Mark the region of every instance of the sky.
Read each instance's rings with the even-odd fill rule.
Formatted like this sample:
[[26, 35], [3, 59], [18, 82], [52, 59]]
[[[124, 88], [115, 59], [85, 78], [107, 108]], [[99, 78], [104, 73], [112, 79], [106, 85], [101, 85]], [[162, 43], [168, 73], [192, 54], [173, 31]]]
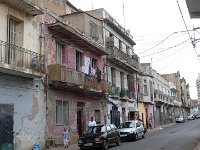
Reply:
[[197, 40], [194, 50], [191, 39], [200, 39], [200, 29], [192, 31], [193, 27], [195, 28], [200, 27], [200, 19], [191, 19], [189, 14], [185, 0], [175, 0], [70, 0], [70, 2], [78, 8], [84, 11], [101, 8], [103, 8], [125, 28], [130, 30], [133, 37], [133, 40], [137, 43], [134, 47], [134, 51], [140, 58], [140, 63], [151, 63], [154, 70], [161, 74], [175, 73], [179, 71], [182, 79], [183, 76], [190, 85], [190, 95], [192, 99], [197, 99], [196, 78], [197, 80], [198, 73], [200, 73], [200, 56], [200, 45]]

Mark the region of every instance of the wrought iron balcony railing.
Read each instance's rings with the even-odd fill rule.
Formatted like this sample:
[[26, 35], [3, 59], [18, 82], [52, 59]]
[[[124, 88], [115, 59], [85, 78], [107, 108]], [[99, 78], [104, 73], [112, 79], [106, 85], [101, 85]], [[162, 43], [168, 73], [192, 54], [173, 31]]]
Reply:
[[8, 43], [0, 40], [0, 63], [7, 64], [8, 64], [13, 67], [29, 69], [39, 72], [45, 72], [44, 57], [38, 53], [34, 52], [24, 48], [11, 44]]

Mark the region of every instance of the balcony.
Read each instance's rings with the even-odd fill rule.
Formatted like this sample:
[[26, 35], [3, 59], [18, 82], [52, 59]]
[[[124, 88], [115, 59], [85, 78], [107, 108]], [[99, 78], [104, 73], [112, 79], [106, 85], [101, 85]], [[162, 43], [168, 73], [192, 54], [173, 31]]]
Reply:
[[123, 99], [129, 99], [129, 90], [127, 89], [122, 89], [120, 93], [120, 97]]
[[89, 93], [97, 93], [102, 94], [100, 93], [106, 94], [110, 93], [110, 87], [109, 82], [107, 82], [103, 80], [99, 81], [95, 78], [91, 76], [89, 80], [88, 81], [87, 75], [81, 72], [76, 71], [72, 69], [68, 68], [62, 65], [57, 64], [55, 65], [50, 65], [48, 68], [48, 76], [49, 84], [57, 88], [65, 89], [68, 90], [79, 91]]
[[120, 97], [121, 93], [121, 88], [113, 85], [111, 91], [111, 95], [114, 97]]
[[118, 49], [119, 48], [114, 47], [114, 45], [113, 41], [109, 41], [112, 43], [107, 42], [107, 46], [106, 51], [109, 55], [108, 54], [107, 59], [109, 59], [109, 60], [123, 68], [125, 68], [129, 71], [133, 73], [136, 71], [138, 71], [139, 67], [139, 61], [137, 57], [137, 55], [133, 55], [132, 57]]
[[43, 14], [43, 12], [42, 8], [41, 8], [29, 0], [1, 0], [1, 2], [2, 2], [9, 5], [10, 7], [17, 8], [17, 9], [23, 11], [21, 12], [26, 12], [27, 14], [35, 16], [38, 15]]
[[16, 46], [0, 40], [0, 72], [14, 75], [32, 78], [37, 77], [41, 77], [45, 74], [42, 74], [45, 72], [44, 57], [38, 53], [34, 52], [18, 46]]

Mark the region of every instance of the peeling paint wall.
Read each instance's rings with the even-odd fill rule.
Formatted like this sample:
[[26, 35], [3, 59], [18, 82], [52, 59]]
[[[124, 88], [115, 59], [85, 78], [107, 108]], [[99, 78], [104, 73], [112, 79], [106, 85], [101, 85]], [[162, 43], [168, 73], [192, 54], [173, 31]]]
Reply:
[[14, 107], [14, 129], [13, 127], [14, 133], [14, 146], [15, 150], [32, 150], [32, 148], [34, 141], [38, 139], [40, 142], [44, 144], [45, 140], [46, 113], [46, 106], [43, 83], [40, 81], [34, 80], [3, 74], [0, 73], [0, 104], [12, 104]]
[[8, 36], [7, 37], [8, 22], [9, 18], [16, 20], [17, 24], [17, 31], [16, 36], [17, 36], [16, 40], [16, 45], [30, 50], [39, 53], [40, 51], [40, 44], [39, 40], [40, 30], [40, 26], [39, 26], [41, 18], [39, 17], [37, 17], [29, 16], [24, 13], [19, 11], [14, 8], [10, 8], [9, 6], [4, 4], [0, 2], [0, 21], [1, 19], [0, 25], [0, 29], [1, 33], [0, 40], [7, 42]]
[[[77, 128], [77, 102], [81, 102], [84, 104], [83, 113], [83, 127], [85, 131], [91, 116], [95, 116], [95, 110], [100, 110], [101, 114], [101, 123], [104, 123], [104, 114], [102, 108], [102, 99], [100, 98], [96, 99], [87, 97], [87, 96], [82, 94], [76, 93], [53, 89], [49, 89], [48, 92], [47, 114], [47, 132], [48, 136], [46, 137], [51, 138], [51, 137], [55, 138], [58, 137], [62, 137], [63, 129], [66, 125], [68, 127], [69, 133], [72, 139], [74, 137], [78, 137]], [[56, 125], [56, 100], [58, 100], [67, 101], [69, 104], [69, 120], [67, 125], [63, 124], [64, 125]], [[75, 138], [76, 140], [71, 142], [76, 142], [77, 139]]]

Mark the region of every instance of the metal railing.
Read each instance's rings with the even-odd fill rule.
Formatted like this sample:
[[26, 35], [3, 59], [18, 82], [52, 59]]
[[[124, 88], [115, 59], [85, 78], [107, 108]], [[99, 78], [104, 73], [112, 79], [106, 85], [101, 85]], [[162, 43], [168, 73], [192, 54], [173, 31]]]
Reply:
[[136, 69], [140, 68], [139, 67], [139, 60], [136, 54], [134, 54], [131, 56], [130, 56], [127, 54], [123, 52], [119, 49], [114, 46], [114, 39], [112, 38], [108, 38], [106, 42], [106, 51], [109, 55], [111, 57], [117, 58], [123, 62], [123, 63], [127, 64]]
[[25, 68], [40, 72], [44, 72], [45, 70], [44, 60], [44, 56], [40, 55], [40, 54], [29, 50], [12, 44], [10, 44], [6, 42], [0, 40], [0, 62], [2, 63], [9, 64], [16, 67]]

